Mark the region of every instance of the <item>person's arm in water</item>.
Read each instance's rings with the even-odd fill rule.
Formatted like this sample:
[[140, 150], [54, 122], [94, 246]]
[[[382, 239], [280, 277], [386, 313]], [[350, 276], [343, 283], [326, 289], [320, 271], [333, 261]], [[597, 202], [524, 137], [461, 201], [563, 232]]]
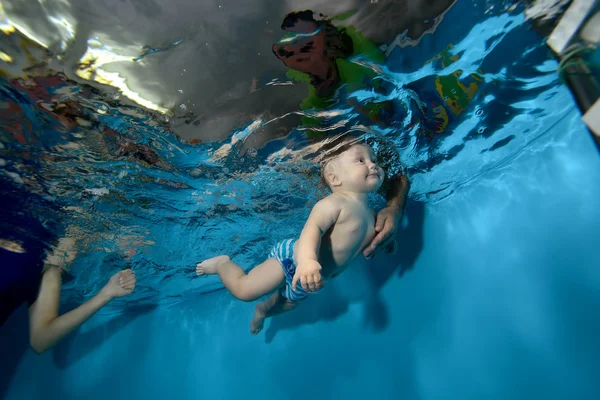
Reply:
[[397, 174], [390, 180], [390, 187], [387, 194], [387, 206], [377, 213], [375, 230], [377, 233], [369, 246], [362, 252], [366, 258], [370, 258], [391, 242], [394, 238], [397, 229], [403, 214], [407, 197], [410, 187], [410, 183], [407, 177], [401, 174]]
[[298, 240], [297, 257], [298, 266], [292, 281], [292, 289], [296, 290], [298, 281], [303, 289], [308, 292], [314, 292], [322, 288], [323, 284], [320, 272], [322, 268], [318, 260], [318, 255], [322, 237], [338, 219], [341, 209], [340, 203], [331, 196], [321, 200], [314, 206]]
[[61, 283], [61, 272], [59, 267], [51, 266], [43, 274], [39, 292], [36, 300], [29, 308], [30, 334], [30, 345], [39, 355], [50, 348], [66, 335], [81, 325], [112, 299], [130, 294], [135, 288], [136, 280], [134, 272], [130, 270], [121, 271], [111, 277], [109, 281], [99, 293], [77, 308], [59, 317], [59, 310]]

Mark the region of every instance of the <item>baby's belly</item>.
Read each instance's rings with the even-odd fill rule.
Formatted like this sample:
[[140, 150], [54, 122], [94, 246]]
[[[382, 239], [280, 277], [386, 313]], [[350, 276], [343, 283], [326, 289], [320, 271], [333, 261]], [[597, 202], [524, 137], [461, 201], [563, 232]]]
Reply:
[[338, 275], [353, 264], [360, 255], [359, 248], [348, 251], [322, 251], [319, 258], [320, 263], [322, 267], [322, 276], [326, 279], [332, 278]]

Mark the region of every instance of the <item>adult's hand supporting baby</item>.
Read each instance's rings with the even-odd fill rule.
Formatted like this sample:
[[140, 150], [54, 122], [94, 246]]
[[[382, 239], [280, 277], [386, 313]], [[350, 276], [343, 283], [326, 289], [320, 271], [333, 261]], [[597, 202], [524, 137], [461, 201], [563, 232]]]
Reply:
[[375, 230], [377, 233], [369, 246], [363, 251], [363, 255], [368, 259], [372, 257], [380, 251], [385, 248], [393, 241], [403, 213], [402, 211], [393, 206], [388, 206], [383, 209], [377, 214], [376, 221]]
[[379, 212], [376, 217], [375, 230], [377, 234], [367, 248], [363, 251], [363, 255], [368, 259], [372, 257], [383, 249], [387, 248], [389, 244], [393, 241], [404, 211], [405, 204], [408, 193], [410, 187], [410, 183], [407, 177], [403, 175], [397, 175], [392, 178], [390, 190], [388, 194], [388, 205]]
[[307, 292], [315, 292], [321, 289], [324, 285], [320, 271], [322, 267], [316, 260], [304, 260], [300, 261], [293, 278], [292, 283], [292, 289], [296, 291], [298, 280], [302, 288]]

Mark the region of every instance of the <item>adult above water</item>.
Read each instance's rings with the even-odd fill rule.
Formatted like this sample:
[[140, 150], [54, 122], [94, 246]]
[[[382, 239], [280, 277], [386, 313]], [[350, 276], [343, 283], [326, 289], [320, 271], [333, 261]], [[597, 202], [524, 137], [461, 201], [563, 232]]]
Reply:
[[328, 97], [336, 90], [341, 80], [338, 67], [336, 63], [338, 59], [344, 59], [353, 54], [354, 48], [352, 40], [345, 30], [336, 28], [327, 20], [316, 21], [311, 10], [299, 12], [294, 12], [287, 15], [282, 23], [281, 27], [287, 34], [281, 41], [272, 47], [273, 53], [287, 66], [297, 71], [308, 74], [310, 81], [319, 97]]
[[55, 345], [58, 341], [78, 327], [114, 298], [124, 296], [133, 292], [136, 282], [135, 273], [130, 270], [121, 271], [112, 276], [107, 284], [92, 298], [78, 307], [59, 316], [61, 281], [61, 272], [74, 257], [73, 240], [63, 237], [47, 256], [43, 256], [48, 249], [43, 243], [50, 240], [48, 232], [36, 218], [11, 209], [11, 205], [24, 204], [24, 201], [18, 201], [18, 197], [29, 196], [20, 191], [10, 190], [12, 185], [3, 185], [3, 204], [7, 205], [0, 214], [0, 257], [2, 264], [0, 271], [0, 326], [4, 324], [7, 318], [24, 303], [28, 304], [30, 343], [35, 353], [42, 353]]

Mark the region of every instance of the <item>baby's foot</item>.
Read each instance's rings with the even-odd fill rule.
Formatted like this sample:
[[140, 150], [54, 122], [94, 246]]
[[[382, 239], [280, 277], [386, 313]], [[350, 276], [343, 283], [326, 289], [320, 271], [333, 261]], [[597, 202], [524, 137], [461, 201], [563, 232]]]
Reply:
[[221, 255], [223, 256], [218, 256], [204, 261], [196, 265], [196, 275], [206, 275], [215, 274], [218, 272], [218, 268], [222, 263], [230, 261], [229, 256], [225, 255]]
[[251, 334], [256, 335], [263, 329], [264, 323], [266, 316], [263, 304], [262, 303], [258, 303], [255, 308], [255, 313], [253, 318], [250, 324], [250, 330]]

